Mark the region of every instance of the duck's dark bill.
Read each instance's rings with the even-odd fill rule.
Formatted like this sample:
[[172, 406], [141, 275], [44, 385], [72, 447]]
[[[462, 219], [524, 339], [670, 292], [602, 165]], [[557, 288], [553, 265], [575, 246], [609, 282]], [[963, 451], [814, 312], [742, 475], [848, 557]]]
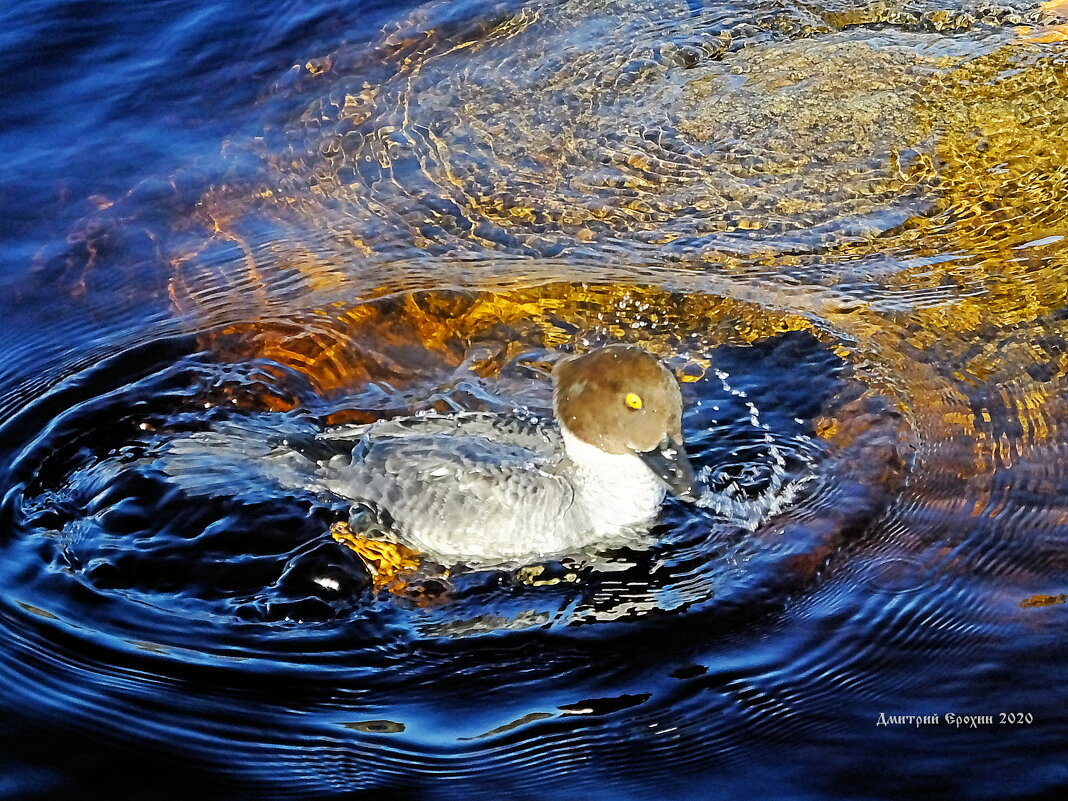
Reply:
[[661, 479], [666, 483], [672, 494], [683, 500], [690, 501], [696, 500], [694, 489], [695, 476], [687, 454], [682, 444], [665, 437], [657, 448], [647, 452], [637, 452], [637, 456]]

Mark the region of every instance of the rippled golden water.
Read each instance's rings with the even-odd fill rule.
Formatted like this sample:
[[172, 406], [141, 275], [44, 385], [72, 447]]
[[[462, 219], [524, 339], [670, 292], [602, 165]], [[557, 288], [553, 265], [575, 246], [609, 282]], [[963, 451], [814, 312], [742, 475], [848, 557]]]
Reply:
[[[238, 303], [260, 310], [248, 348], [308, 369], [322, 387], [366, 378], [359, 360], [380, 340], [417, 341], [461, 361], [460, 344], [507, 331], [512, 343], [562, 344], [569, 330], [633, 331], [643, 303], [657, 308], [636, 338], [665, 352], [695, 334], [703, 342], [752, 341], [773, 331], [806, 328], [837, 344], [891, 386], [917, 433], [916, 477], [991, 509], [990, 480], [1001, 469], [1023, 470], [1061, 442], [1062, 344], [1068, 197], [1068, 79], [1057, 9], [833, 3], [824, 7], [618, 2], [525, 4], [474, 20], [449, 21], [447, 5], [426, 7], [388, 32], [374, 51], [327, 53], [300, 66], [277, 93], [302, 111], [283, 119], [252, 147], [262, 169], [201, 198], [201, 219], [171, 256], [175, 302], [207, 323], [226, 319]], [[482, 290], [476, 302], [407, 300], [390, 312], [386, 336], [361, 297], [445, 286]], [[212, 268], [239, 255], [242, 271]]]

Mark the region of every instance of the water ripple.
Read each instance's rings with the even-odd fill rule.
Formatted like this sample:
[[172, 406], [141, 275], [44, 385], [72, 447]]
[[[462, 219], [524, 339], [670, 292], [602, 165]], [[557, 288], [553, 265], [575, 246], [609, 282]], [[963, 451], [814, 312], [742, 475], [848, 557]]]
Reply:
[[[209, 5], [143, 36], [144, 10], [115, 30], [138, 32], [124, 45], [94, 16], [99, 51], [82, 34], [67, 43], [72, 55], [130, 65], [100, 78], [105, 105], [86, 106], [92, 75], [57, 66], [35, 153], [13, 153], [12, 163], [95, 173], [114, 157], [120, 164], [71, 204], [50, 200], [56, 219], [16, 232], [26, 209], [10, 217], [13, 309], [2, 339], [0, 559], [0, 744], [13, 754], [13, 795], [70, 796], [92, 766], [135, 756], [102, 783], [101, 796], [128, 797], [140, 760], [167, 765], [151, 781], [166, 798], [193, 773], [230, 798], [427, 797], [446, 786], [469, 797], [633, 798], [792, 797], [1039, 797], [1064, 784], [1063, 625], [1068, 516], [1064, 504], [1068, 181], [1066, 52], [1057, 4], [932, 2], [717, 3], [635, 0], [463, 1], [400, 10], [316, 3], [244, 11]], [[239, 477], [221, 498], [193, 498], [168, 482], [157, 458], [175, 440], [237, 420], [280, 431], [455, 409], [548, 411], [553, 359], [618, 340], [659, 353], [683, 379], [686, 433], [700, 479], [700, 504], [669, 502], [648, 544], [511, 570], [454, 571], [433, 603], [375, 591], [362, 561], [326, 534], [345, 509]], [[945, 715], [1033, 714], [1030, 725], [948, 728]], [[178, 97], [191, 119], [163, 157], [152, 126], [173, 130]], [[7, 39], [36, 52], [41, 33], [17, 13]], [[49, 192], [4, 179], [3, 190], [31, 209]], [[880, 716], [940, 715], [940, 728], [879, 724]]]

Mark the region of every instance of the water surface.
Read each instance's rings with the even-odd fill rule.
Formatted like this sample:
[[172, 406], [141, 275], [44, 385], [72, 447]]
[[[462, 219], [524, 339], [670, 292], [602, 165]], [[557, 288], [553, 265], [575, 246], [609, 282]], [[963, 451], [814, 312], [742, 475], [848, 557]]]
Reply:
[[[1064, 628], [1068, 532], [1064, 337], [1068, 257], [1068, 39], [1056, 4], [826, 0], [815, 4], [600, 0], [379, 4], [69, 4], [51, 0], [0, 11], [5, 76], [0, 181], [2, 264], [0, 659], [4, 795], [12, 798], [185, 797], [192, 781], [232, 798], [408, 797], [629, 798], [1042, 798], [1068, 785]], [[448, 409], [548, 410], [547, 366], [559, 355], [622, 339], [660, 353], [683, 379], [686, 432], [702, 486], [700, 506], [669, 502], [648, 546], [575, 556], [528, 570], [458, 571], [439, 600], [375, 592], [360, 559], [326, 533], [345, 510], [249, 480], [210, 500], [184, 495], [160, 469], [159, 455], [173, 440], [238, 419], [282, 430]]]

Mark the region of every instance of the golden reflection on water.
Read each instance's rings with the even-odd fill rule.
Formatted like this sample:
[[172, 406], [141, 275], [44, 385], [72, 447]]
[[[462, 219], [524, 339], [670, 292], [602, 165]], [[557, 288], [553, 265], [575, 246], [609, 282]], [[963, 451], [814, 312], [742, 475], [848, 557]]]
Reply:
[[420, 369], [456, 368], [468, 359], [472, 348], [485, 343], [485, 357], [473, 365], [474, 372], [488, 376], [522, 352], [535, 348], [581, 347], [592, 340], [627, 340], [669, 359], [684, 381], [700, 378], [709, 363], [702, 355], [722, 343], [746, 343], [791, 330], [819, 331], [801, 315], [762, 311], [754, 305], [711, 295], [671, 293], [655, 287], [556, 283], [513, 291], [427, 291], [388, 296], [347, 307], [317, 310], [283, 322], [242, 323], [219, 328], [206, 338], [219, 353], [232, 358], [254, 356], [267, 358], [305, 374], [320, 393], [338, 393], [375, 381], [387, 380], [402, 385], [421, 379]]
[[[913, 477], [900, 508], [973, 518], [1003, 514], [1017, 492], [1055, 493], [1047, 464], [1063, 460], [1068, 382], [1065, 314], [1068, 286], [1068, 46], [1061, 40], [1064, 3], [1026, 8], [834, 3], [822, 10], [781, 4], [707, 7], [639, 0], [573, 0], [527, 4], [461, 24], [445, 21], [441, 6], [428, 5], [386, 31], [376, 46], [314, 55], [273, 91], [270, 100], [298, 110], [270, 120], [261, 139], [227, 146], [260, 165], [210, 189], [162, 246], [172, 269], [167, 288], [176, 311], [189, 316], [221, 358], [265, 357], [305, 374], [318, 392], [338, 396], [378, 381], [400, 388], [462, 366], [489, 377], [523, 353], [625, 338], [669, 358], [683, 375], [700, 376], [721, 343], [750, 343], [783, 331], [809, 330], [860, 367], [871, 385], [894, 396], [915, 438]], [[1068, 517], [1056, 502], [1039, 513], [1050, 523]], [[826, 437], [849, 428], [828, 420]]]

